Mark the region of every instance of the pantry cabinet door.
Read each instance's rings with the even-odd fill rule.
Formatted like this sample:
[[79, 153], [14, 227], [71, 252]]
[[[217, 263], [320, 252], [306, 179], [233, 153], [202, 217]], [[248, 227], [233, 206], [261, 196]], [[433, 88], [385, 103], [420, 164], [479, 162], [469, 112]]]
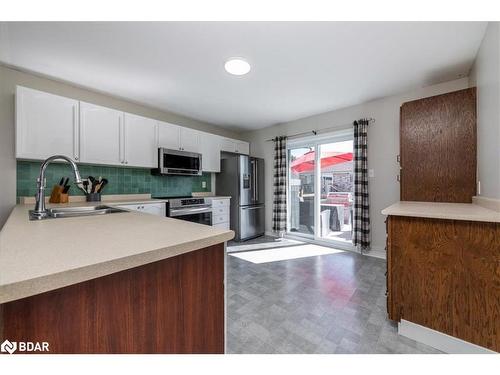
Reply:
[[201, 132], [200, 135], [200, 152], [202, 155], [202, 172], [220, 172], [220, 137], [212, 134]]
[[125, 163], [123, 152], [123, 112], [103, 107], [88, 103], [80, 102], [80, 141], [81, 161], [87, 163], [111, 165], [124, 165]]
[[124, 115], [125, 125], [124, 156], [125, 154], [124, 163], [129, 166], [153, 168], [157, 167], [157, 121], [152, 119], [126, 113]]
[[78, 135], [78, 102], [79, 101], [19, 86], [16, 89], [16, 158], [42, 160], [51, 156], [59, 154], [78, 160]]
[[176, 150], [181, 150], [180, 143], [180, 126], [164, 122], [158, 121], [158, 147], [167, 149]]
[[182, 127], [180, 129], [180, 146], [182, 151], [193, 152], [200, 153], [200, 132], [196, 130], [188, 128]]

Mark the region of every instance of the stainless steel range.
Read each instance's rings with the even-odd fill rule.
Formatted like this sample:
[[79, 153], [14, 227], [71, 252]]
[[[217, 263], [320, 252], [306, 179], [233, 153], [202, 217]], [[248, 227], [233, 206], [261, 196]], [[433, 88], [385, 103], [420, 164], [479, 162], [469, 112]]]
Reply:
[[212, 204], [204, 198], [182, 197], [177, 198], [167, 198], [169, 201], [167, 213], [167, 216], [174, 218], [188, 221], [208, 225], [212, 225]]

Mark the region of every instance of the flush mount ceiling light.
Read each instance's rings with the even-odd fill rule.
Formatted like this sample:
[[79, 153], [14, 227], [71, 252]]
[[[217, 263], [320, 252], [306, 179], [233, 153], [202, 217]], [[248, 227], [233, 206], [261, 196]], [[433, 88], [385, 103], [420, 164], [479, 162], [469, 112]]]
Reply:
[[250, 70], [251, 68], [249, 63], [243, 59], [239, 58], [232, 58], [227, 61], [226, 62], [224, 66], [226, 71], [231, 74], [234, 75], [243, 75], [247, 74]]

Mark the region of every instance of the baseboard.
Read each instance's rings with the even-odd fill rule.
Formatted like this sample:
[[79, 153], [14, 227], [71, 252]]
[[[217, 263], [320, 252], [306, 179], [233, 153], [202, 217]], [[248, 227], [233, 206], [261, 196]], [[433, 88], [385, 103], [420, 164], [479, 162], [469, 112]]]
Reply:
[[447, 353], [456, 354], [493, 354], [497, 353], [491, 350], [465, 341], [443, 333], [402, 319], [400, 323], [398, 323], [398, 333], [401, 335]]
[[485, 208], [499, 212], [500, 212], [500, 199], [496, 199], [480, 196], [473, 196], [472, 199], [473, 203]]
[[363, 251], [363, 255], [382, 259], [386, 259], [386, 251], [384, 248], [378, 247], [372, 247], [370, 251], [364, 252]]

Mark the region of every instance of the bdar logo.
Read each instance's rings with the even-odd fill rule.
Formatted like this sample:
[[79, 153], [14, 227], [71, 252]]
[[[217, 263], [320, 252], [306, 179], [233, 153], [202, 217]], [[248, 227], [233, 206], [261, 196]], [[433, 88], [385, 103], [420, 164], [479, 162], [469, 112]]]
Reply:
[[12, 354], [16, 351], [17, 347], [17, 343], [15, 342], [10, 342], [9, 340], [5, 340], [1, 345], [0, 347], [0, 351], [3, 352], [9, 352], [7, 353]]

